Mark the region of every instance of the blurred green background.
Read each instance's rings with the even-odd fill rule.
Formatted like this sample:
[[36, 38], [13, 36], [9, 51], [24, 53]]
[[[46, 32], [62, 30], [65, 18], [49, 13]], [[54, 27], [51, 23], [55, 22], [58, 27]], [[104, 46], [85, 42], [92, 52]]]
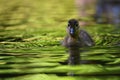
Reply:
[[[50, 0], [52, 1], [44, 0], [45, 1], [38, 0], [32, 1], [34, 0], [24, 0], [26, 1], [16, 0], [11, 1], [5, 0], [0, 0], [0, 21], [0, 40], [1, 48], [8, 47], [33, 47], [37, 46], [39, 47], [41, 46], [59, 44], [59, 42], [58, 42], [65, 34], [66, 23], [68, 19], [72, 18], [76, 18], [77, 16], [76, 17], [75, 5], [74, 5], [72, 0], [70, 2], [66, 0], [67, 1], [55, 0]], [[5, 45], [4, 47], [5, 42], [6, 43], [10, 46]], [[18, 43], [21, 42], [23, 43]], [[12, 43], [13, 42], [15, 43]]]

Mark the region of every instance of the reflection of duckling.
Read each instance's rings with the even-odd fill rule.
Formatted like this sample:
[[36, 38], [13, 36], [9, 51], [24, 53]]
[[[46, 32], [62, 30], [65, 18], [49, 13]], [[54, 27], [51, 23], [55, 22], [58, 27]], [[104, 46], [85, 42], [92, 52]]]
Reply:
[[94, 45], [94, 42], [90, 36], [86, 31], [82, 30], [80, 30], [79, 26], [79, 22], [78, 21], [74, 19], [70, 19], [68, 22], [67, 33], [68, 33], [66, 37], [64, 39], [62, 45], [66, 47], [79, 47], [86, 46], [90, 46]]

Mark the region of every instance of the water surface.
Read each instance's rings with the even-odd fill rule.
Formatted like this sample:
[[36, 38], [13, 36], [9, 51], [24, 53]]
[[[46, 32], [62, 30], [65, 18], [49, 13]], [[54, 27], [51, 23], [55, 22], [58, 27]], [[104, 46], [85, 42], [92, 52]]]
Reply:
[[[0, 80], [19, 80], [23, 79], [28, 80], [28, 79], [33, 80], [50, 80], [54, 79], [59, 80], [94, 80], [92, 79], [101, 80], [118, 80], [120, 79], [119, 74], [120, 76], [120, 64], [119, 60], [120, 60], [119, 48], [117, 47], [96, 47], [86, 48], [80, 49], [80, 54], [75, 53], [77, 56], [75, 61], [69, 58], [71, 57], [75, 57], [74, 55], [70, 55], [69, 50], [59, 46], [53, 47], [44, 47], [33, 49], [17, 49], [12, 52], [11, 53], [12, 48], [11, 50], [9, 49], [5, 51], [1, 50], [0, 55]], [[57, 48], [57, 50], [54, 49]]]

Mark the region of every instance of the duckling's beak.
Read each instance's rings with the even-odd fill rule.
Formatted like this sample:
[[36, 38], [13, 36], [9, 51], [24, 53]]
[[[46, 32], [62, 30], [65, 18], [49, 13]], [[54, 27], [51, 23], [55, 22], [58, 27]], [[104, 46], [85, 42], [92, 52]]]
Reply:
[[69, 31], [70, 34], [73, 38], [75, 35], [75, 30], [72, 26]]
[[73, 28], [70, 28], [70, 34], [73, 35], [75, 31]]

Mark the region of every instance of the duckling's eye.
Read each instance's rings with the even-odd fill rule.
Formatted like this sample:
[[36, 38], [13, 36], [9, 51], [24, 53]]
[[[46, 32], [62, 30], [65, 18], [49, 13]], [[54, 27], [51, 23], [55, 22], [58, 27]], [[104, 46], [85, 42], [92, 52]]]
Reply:
[[70, 27], [70, 24], [68, 24], [68, 27]]
[[74, 25], [77, 26], [78, 26], [78, 24]]
[[78, 24], [74, 25], [77, 27], [74, 28], [78, 29], [79, 27], [79, 25]]

